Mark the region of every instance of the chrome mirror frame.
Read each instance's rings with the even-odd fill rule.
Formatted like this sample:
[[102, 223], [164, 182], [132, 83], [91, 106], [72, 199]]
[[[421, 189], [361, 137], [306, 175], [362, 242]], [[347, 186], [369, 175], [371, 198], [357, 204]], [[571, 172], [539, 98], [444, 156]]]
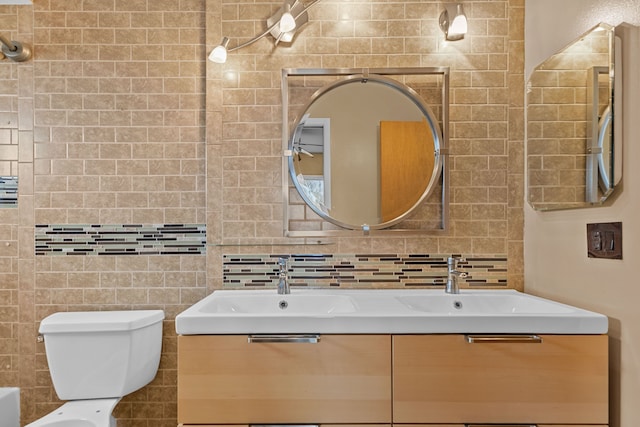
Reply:
[[[393, 68], [313, 69], [282, 69], [282, 154], [283, 222], [284, 235], [288, 237], [324, 237], [350, 235], [365, 235], [383, 233], [408, 234], [437, 234], [445, 232], [448, 228], [449, 206], [449, 179], [448, 174], [449, 168], [448, 149], [449, 127], [449, 67], [419, 67], [415, 68]], [[397, 80], [387, 76], [409, 76], [411, 75], [433, 75], [442, 77], [441, 127], [435, 122], [436, 128], [440, 127], [438, 140], [434, 141], [436, 161], [432, 178], [439, 176], [442, 187], [441, 208], [442, 216], [438, 228], [418, 229], [388, 228], [401, 223], [429, 196], [426, 192], [406, 213], [390, 221], [374, 225], [363, 224], [357, 228], [333, 219], [316, 208], [300, 189], [299, 184], [294, 178], [293, 155], [290, 144], [289, 107], [289, 77], [339, 77], [341, 79], [321, 89], [306, 105], [304, 111], [312, 104], [314, 99], [336, 86], [357, 80], [364, 81], [371, 79], [390, 85], [404, 93], [423, 111], [426, 105], [417, 93]], [[290, 229], [290, 178], [298, 193], [308, 207], [314, 211], [322, 220], [335, 225], [338, 229], [306, 231]], [[303, 118], [298, 118], [295, 123], [299, 123]]]

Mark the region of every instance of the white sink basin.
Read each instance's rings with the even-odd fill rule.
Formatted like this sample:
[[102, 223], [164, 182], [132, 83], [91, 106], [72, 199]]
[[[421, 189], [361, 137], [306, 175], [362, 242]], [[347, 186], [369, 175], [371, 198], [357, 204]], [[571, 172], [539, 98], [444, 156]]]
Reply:
[[437, 313], [453, 315], [466, 314], [474, 314], [487, 315], [494, 314], [498, 315], [517, 314], [544, 314], [548, 315], [559, 314], [568, 314], [576, 309], [553, 301], [545, 300], [528, 295], [510, 293], [485, 295], [477, 293], [462, 293], [454, 295], [447, 294], [423, 296], [419, 295], [403, 296], [398, 297], [398, 300], [410, 309], [430, 313]]
[[296, 293], [287, 295], [279, 295], [274, 292], [267, 294], [262, 293], [257, 295], [253, 293], [244, 292], [231, 294], [218, 292], [198, 309], [202, 313], [224, 313], [255, 314], [273, 316], [289, 316], [302, 314], [312, 316], [340, 313], [352, 313], [356, 310], [351, 297], [344, 295], [325, 295]]
[[456, 295], [445, 294], [443, 290], [374, 290], [294, 289], [290, 295], [278, 295], [275, 290], [217, 290], [176, 317], [176, 332], [183, 335], [208, 334], [287, 334], [328, 333], [343, 334], [369, 333], [392, 334], [464, 333], [591, 334], [607, 333], [608, 321], [606, 316], [512, 290], [499, 290], [463, 291]]

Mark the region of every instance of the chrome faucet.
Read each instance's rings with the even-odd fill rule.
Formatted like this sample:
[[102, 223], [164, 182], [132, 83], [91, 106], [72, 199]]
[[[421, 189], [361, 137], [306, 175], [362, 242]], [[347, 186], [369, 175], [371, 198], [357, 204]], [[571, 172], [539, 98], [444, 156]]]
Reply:
[[288, 279], [288, 259], [281, 257], [278, 259], [279, 273], [279, 280], [277, 290], [277, 294], [290, 294], [290, 288]]
[[464, 278], [468, 276], [467, 272], [458, 271], [458, 263], [462, 259], [455, 257], [449, 257], [447, 261], [448, 269], [448, 274], [445, 292], [449, 294], [456, 294], [460, 293], [458, 282], [458, 278]]

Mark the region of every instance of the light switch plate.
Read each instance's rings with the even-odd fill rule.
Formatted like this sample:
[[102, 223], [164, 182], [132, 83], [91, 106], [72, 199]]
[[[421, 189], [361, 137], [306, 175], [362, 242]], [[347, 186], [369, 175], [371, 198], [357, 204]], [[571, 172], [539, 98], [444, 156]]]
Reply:
[[588, 257], [593, 258], [618, 259], [622, 259], [622, 222], [610, 222], [608, 223], [597, 223], [587, 224], [587, 247]]

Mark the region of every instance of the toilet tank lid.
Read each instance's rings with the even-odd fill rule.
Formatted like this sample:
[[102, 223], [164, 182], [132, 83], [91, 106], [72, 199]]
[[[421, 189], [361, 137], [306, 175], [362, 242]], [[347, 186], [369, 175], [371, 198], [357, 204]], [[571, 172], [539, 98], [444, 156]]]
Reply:
[[82, 312], [59, 312], [48, 316], [41, 321], [39, 332], [43, 334], [58, 333], [87, 332], [86, 331], [100, 332], [134, 330], [162, 321], [164, 318], [164, 310], [132, 310], [130, 311], [104, 311]]

